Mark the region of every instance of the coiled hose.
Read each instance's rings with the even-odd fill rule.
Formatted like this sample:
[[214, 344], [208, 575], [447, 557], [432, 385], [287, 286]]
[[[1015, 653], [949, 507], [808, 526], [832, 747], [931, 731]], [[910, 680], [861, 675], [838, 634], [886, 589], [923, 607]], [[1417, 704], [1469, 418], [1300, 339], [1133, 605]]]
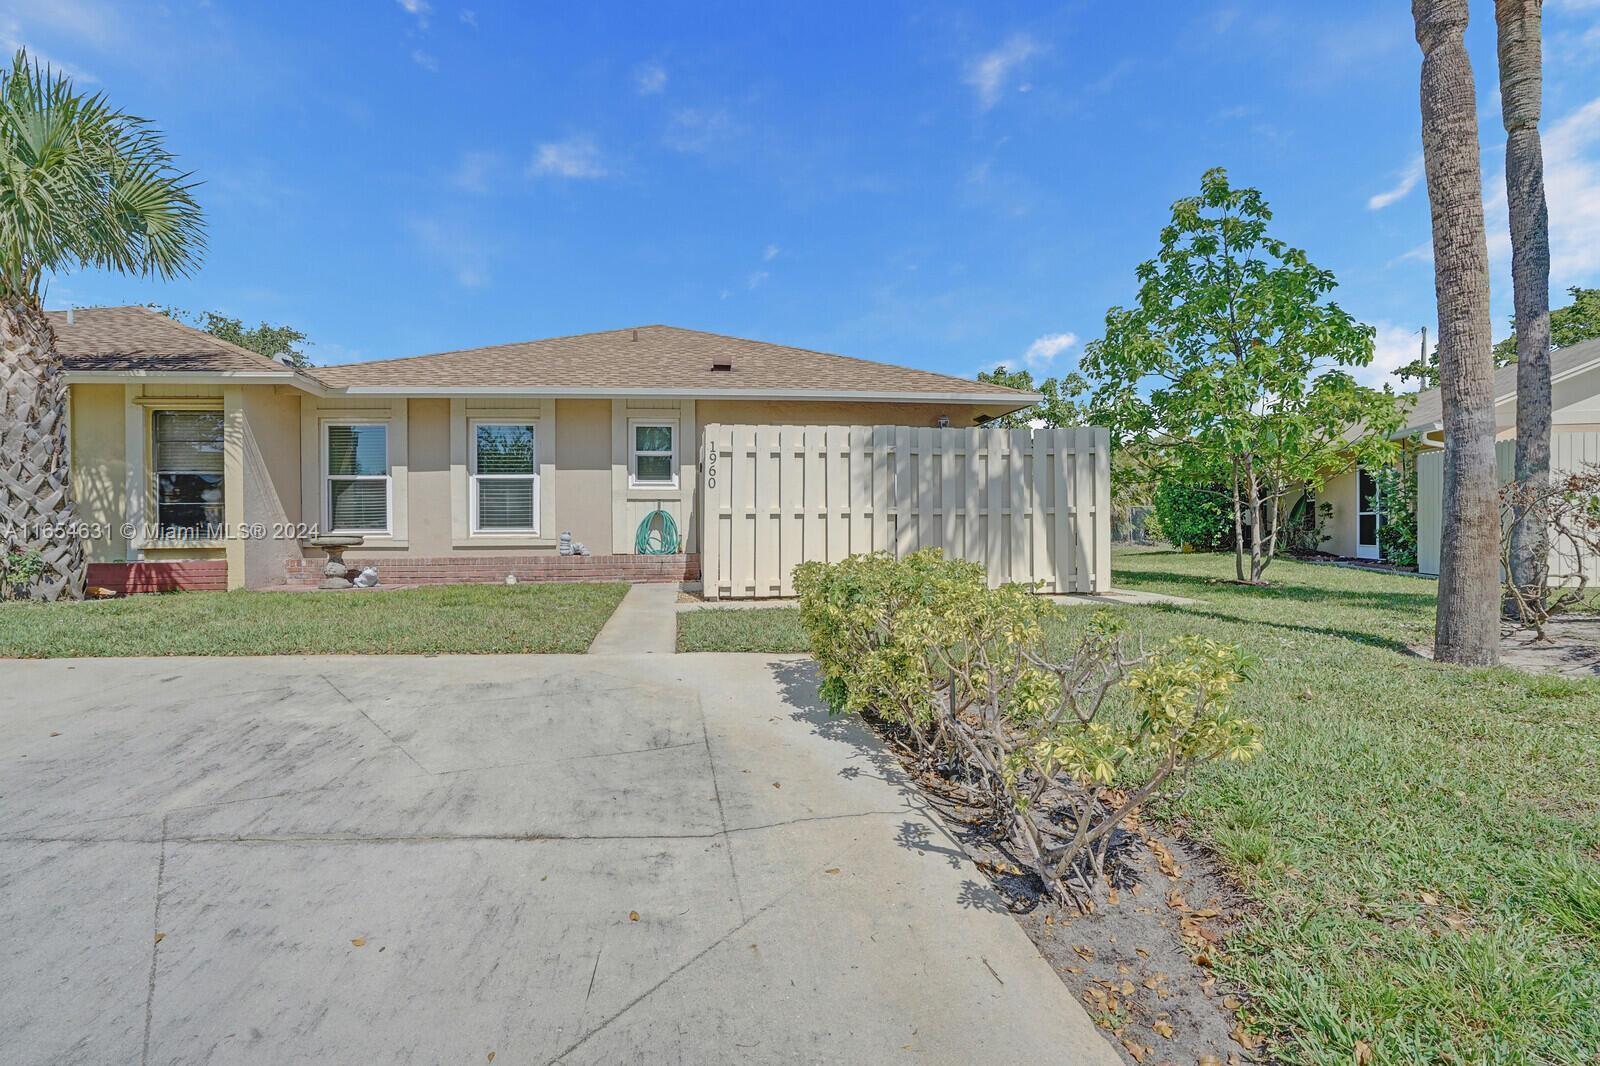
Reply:
[[635, 553], [642, 555], [659, 555], [674, 554], [679, 551], [679, 534], [677, 525], [671, 514], [662, 509], [656, 509], [645, 516], [638, 528], [635, 543]]

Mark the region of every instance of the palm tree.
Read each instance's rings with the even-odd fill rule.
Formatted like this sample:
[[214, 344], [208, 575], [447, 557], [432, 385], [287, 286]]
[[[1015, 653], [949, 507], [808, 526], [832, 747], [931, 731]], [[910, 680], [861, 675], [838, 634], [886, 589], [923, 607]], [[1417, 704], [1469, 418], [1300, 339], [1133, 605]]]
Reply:
[[1443, 521], [1434, 657], [1443, 662], [1492, 665], [1499, 657], [1499, 526], [1488, 270], [1475, 96], [1471, 65], [1463, 40], [1468, 18], [1468, 0], [1412, 0], [1416, 37], [1422, 51], [1421, 106], [1425, 168], [1431, 209], [1439, 335], [1438, 351], [1444, 422]]
[[[1542, 67], [1541, 40], [1542, 0], [1496, 0], [1498, 54], [1503, 120], [1507, 133], [1506, 180], [1512, 250], [1517, 368], [1517, 436], [1515, 448], [1515, 480], [1531, 489], [1530, 498], [1543, 499], [1541, 490], [1549, 481], [1551, 420], [1551, 401], [1548, 216], [1544, 188], [1540, 129]], [[1525, 590], [1537, 580], [1535, 562], [1547, 550], [1547, 518], [1541, 505], [1515, 517], [1512, 529], [1511, 578]]]
[[202, 219], [187, 175], [177, 171], [159, 133], [147, 121], [114, 109], [101, 94], [78, 95], [69, 79], [33, 62], [19, 49], [9, 70], [0, 69], [0, 523], [5, 557], [38, 555], [44, 570], [29, 590], [36, 598], [81, 597], [84, 586], [84, 555], [72, 500], [68, 469], [66, 391], [54, 334], [42, 307], [42, 290], [51, 275], [79, 266], [166, 277], [185, 273], [198, 262], [204, 243]]

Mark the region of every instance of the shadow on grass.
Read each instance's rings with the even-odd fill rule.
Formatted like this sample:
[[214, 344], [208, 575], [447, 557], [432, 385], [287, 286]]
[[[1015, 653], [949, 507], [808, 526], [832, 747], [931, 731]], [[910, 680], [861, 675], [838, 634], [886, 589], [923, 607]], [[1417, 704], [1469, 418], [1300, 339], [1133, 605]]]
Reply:
[[[1123, 570], [1120, 575], [1123, 582], [1134, 584], [1145, 580], [1184, 587], [1195, 591], [1198, 596], [1202, 590], [1215, 594], [1218, 590], [1268, 599], [1332, 605], [1357, 606], [1396, 612], [1431, 611], [1437, 599], [1433, 593], [1388, 592], [1368, 590], [1342, 590], [1295, 583], [1285, 583], [1250, 586], [1200, 575], [1164, 570]], [[1267, 579], [1270, 583], [1274, 576], [1269, 568]]]

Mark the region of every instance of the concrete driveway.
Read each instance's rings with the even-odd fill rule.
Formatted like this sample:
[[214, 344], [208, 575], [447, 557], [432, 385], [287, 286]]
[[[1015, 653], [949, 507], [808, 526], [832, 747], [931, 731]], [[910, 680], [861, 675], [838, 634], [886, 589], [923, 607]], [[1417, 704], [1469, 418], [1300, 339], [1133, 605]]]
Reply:
[[724, 656], [103, 660], [3, 663], [0, 678], [0, 1046], [8, 1063], [57, 1062], [573, 1062], [1118, 1062], [1079, 1007], [861, 728], [825, 717], [806, 662]]

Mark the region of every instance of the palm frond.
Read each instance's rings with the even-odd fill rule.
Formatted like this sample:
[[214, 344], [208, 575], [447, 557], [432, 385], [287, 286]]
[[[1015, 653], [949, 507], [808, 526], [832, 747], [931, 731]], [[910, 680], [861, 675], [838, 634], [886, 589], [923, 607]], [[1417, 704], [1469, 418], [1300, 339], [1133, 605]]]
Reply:
[[103, 93], [76, 93], [69, 78], [33, 61], [19, 48], [8, 71], [0, 68], [0, 297], [36, 304], [43, 279], [50, 273], [82, 266], [165, 277], [187, 274], [198, 264], [205, 248], [204, 222], [191, 174], [179, 170], [160, 133], [149, 121], [114, 108]]

